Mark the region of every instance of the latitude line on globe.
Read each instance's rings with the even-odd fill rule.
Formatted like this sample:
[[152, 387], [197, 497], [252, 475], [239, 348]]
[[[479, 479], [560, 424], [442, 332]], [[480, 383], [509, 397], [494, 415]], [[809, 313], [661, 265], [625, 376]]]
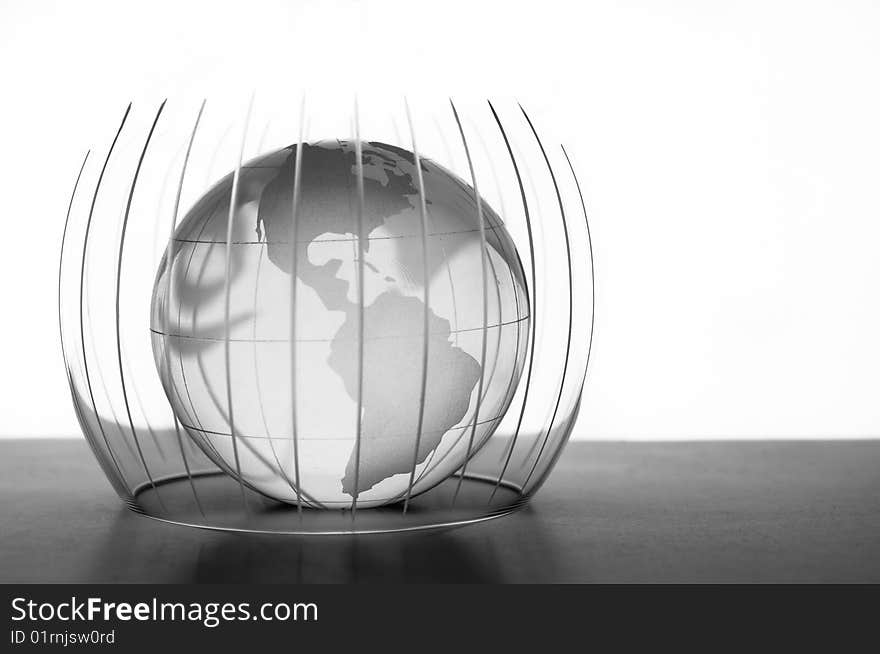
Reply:
[[[430, 434], [444, 434], [453, 431], [465, 431], [471, 428], [472, 422], [469, 420], [466, 424], [457, 426], [444, 430], [434, 430], [423, 433]], [[230, 437], [230, 433], [195, 427], [182, 422], [180, 423], [184, 428], [219, 436]], [[327, 437], [321, 436], [305, 438], [300, 437], [300, 440], [323, 441], [338, 441], [351, 440], [350, 436]], [[244, 434], [237, 430], [238, 438], [242, 440], [267, 440], [267, 436], [256, 436]], [[499, 421], [504, 418], [504, 414], [481, 420], [477, 424], [478, 426], [488, 424]], [[408, 432], [400, 432], [374, 440], [396, 440], [402, 436], [406, 436]], [[292, 437], [282, 436], [276, 436], [271, 437], [276, 440], [292, 440]]]
[[[318, 238], [310, 240], [296, 241], [302, 243], [316, 244], [345, 242], [356, 243], [358, 238]], [[413, 238], [421, 238], [420, 234], [405, 234], [399, 235], [372, 236], [367, 238], [368, 241], [399, 240]], [[237, 241], [232, 241], [232, 245], [281, 245], [288, 244], [289, 240], [257, 241]], [[431, 232], [426, 235], [429, 237], [456, 236], [461, 234], [478, 233], [480, 229], [471, 229], [447, 232]], [[212, 241], [195, 239], [175, 238], [175, 242], [202, 244], [225, 244], [226, 240]], [[496, 231], [503, 227], [504, 223], [497, 225], [486, 226], [486, 231]]]
[[[149, 331], [154, 334], [167, 337], [203, 341], [215, 341], [220, 342], [226, 339], [217, 337], [198, 336], [176, 333], [166, 333], [149, 327]], [[485, 326], [488, 329], [496, 329], [517, 324], [529, 320], [530, 316], [526, 315], [517, 319], [493, 324]], [[229, 342], [248, 342], [284, 343], [288, 340], [280, 338], [276, 339], [267, 338], [261, 339], [231, 338]], [[449, 330], [449, 335], [483, 330], [482, 326], [478, 327], [464, 328], [457, 330]], [[392, 338], [406, 338], [410, 337], [414, 338], [418, 335], [404, 336], [394, 335], [396, 336], [372, 336], [367, 339], [368, 341], [389, 339]], [[312, 339], [300, 339], [299, 342], [308, 342], [317, 343], [334, 341], [333, 338]], [[434, 335], [446, 332], [429, 332]]]

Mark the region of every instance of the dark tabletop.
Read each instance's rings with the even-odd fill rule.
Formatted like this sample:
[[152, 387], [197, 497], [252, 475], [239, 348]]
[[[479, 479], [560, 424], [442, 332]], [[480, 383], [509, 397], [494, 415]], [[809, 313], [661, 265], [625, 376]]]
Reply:
[[168, 525], [129, 513], [117, 498], [82, 440], [1, 440], [0, 445], [0, 582], [386, 582], [390, 581], [457, 582], [880, 582], [880, 441], [660, 443], [573, 443], [568, 446], [550, 479], [527, 510], [485, 523], [440, 532], [352, 537], [304, 537], [231, 534]]

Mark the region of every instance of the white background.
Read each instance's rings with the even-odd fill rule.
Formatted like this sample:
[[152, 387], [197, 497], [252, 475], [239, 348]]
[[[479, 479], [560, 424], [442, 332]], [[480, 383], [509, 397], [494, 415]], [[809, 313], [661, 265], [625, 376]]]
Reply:
[[1, 1], [0, 6], [0, 182], [4, 207], [0, 257], [3, 309], [0, 333], [0, 436], [73, 435], [77, 430], [60, 361], [55, 310], [57, 250], [70, 187], [85, 149], [103, 145], [129, 99], [155, 101], [195, 87], [264, 88], [279, 84], [340, 88], [518, 97], [537, 121], [563, 131], [586, 190], [596, 248], [597, 318], [593, 360], [576, 437], [617, 439], [871, 437], [880, 431], [880, 264], [876, 253], [880, 232], [880, 4], [865, 2], [523, 2], [180, 2]]

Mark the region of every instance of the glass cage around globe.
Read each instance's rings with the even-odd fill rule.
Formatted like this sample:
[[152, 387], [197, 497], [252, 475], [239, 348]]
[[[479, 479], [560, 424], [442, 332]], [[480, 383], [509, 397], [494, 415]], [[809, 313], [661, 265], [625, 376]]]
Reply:
[[59, 323], [66, 378], [81, 429], [107, 479], [127, 507], [144, 516], [177, 524], [233, 531], [310, 535], [394, 532], [457, 526], [507, 515], [523, 507], [549, 477], [577, 418], [592, 341], [593, 299], [592, 251], [585, 205], [573, 164], [562, 147], [550, 147], [518, 104], [419, 99], [408, 104], [379, 95], [359, 98], [358, 107], [321, 95], [307, 102], [282, 94], [246, 104], [235, 99], [172, 99], [151, 107], [129, 106], [99, 148], [86, 153], [71, 192], [59, 261]]
[[[166, 392], [181, 425], [212, 461], [247, 486], [271, 498], [315, 508], [375, 507], [420, 494], [451, 476], [487, 441], [510, 405], [524, 368], [529, 326], [528, 299], [523, 268], [513, 242], [495, 211], [482, 199], [478, 213], [473, 189], [457, 176], [431, 160], [421, 159], [428, 229], [425, 250], [413, 152], [378, 142], [362, 142], [363, 212], [360, 216], [355, 143], [331, 140], [302, 145], [298, 177], [296, 144], [258, 157], [240, 166], [236, 205], [229, 224], [233, 174], [227, 175], [194, 204], [175, 232], [169, 260], [163, 258], [155, 283], [151, 327], [154, 355]], [[420, 385], [427, 325], [427, 384], [423, 398]], [[230, 233], [228, 331], [225, 286], [228, 237]], [[481, 281], [485, 265], [488, 285], [485, 308]], [[480, 216], [486, 248], [482, 256]], [[225, 343], [229, 339], [228, 376]]]

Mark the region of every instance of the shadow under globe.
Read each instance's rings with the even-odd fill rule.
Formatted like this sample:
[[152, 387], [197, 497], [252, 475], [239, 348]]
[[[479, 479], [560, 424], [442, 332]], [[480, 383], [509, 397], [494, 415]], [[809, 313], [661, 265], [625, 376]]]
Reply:
[[[362, 142], [363, 207], [359, 196], [355, 142], [334, 140], [302, 145], [298, 175], [296, 145], [251, 160], [241, 167], [231, 224], [232, 173], [206, 192], [181, 221], [155, 281], [151, 317], [153, 354], [167, 395], [180, 424], [208, 457], [243, 484], [271, 498], [317, 508], [379, 507], [425, 491], [451, 477], [489, 439], [511, 402], [524, 366], [530, 322], [526, 285], [518, 253], [499, 216], [482, 200], [477, 208], [474, 188], [431, 160], [420, 160], [427, 214], [427, 248], [423, 248], [418, 178], [412, 152], [382, 143]], [[427, 381], [423, 397], [421, 381], [427, 339]], [[430, 297], [425, 331], [425, 289]]]

